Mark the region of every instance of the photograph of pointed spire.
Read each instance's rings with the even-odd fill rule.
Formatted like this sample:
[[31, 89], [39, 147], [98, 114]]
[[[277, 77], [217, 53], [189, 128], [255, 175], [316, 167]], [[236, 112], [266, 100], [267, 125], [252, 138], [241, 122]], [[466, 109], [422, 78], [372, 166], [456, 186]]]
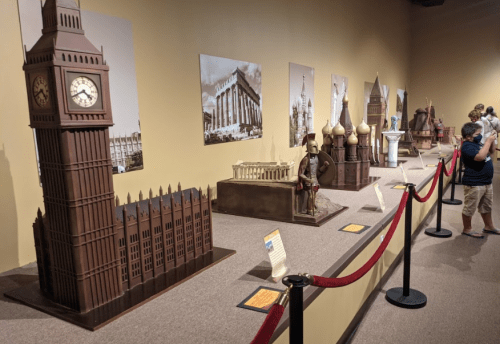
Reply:
[[340, 75], [332, 74], [331, 99], [331, 111], [330, 122], [333, 128], [339, 120], [341, 112], [342, 112], [344, 95], [347, 93], [348, 85], [348, 78]]
[[[110, 137], [138, 137], [140, 142], [141, 133], [137, 86], [132, 29], [132, 23], [125, 19], [89, 11], [81, 10], [77, 0], [46, 0], [41, 11], [39, 0], [18, 0], [18, 5], [21, 28], [22, 47], [26, 46], [26, 51], [36, 51], [51, 50], [53, 60], [65, 50], [71, 50], [72, 45], [82, 47], [81, 54], [65, 55], [66, 62], [71, 62], [76, 65], [88, 63], [101, 64], [111, 66], [109, 73], [110, 96], [112, 107], [113, 126], [109, 128]], [[141, 148], [130, 153], [130, 149], [115, 152], [117, 157], [127, 152], [125, 159], [134, 164], [134, 168], [129, 168], [113, 159], [113, 173], [121, 173], [136, 170], [143, 168], [142, 153], [142, 144], [134, 145]]]
[[307, 131], [310, 133], [314, 131], [314, 68], [309, 67], [296, 64], [290, 62], [290, 95], [289, 99], [290, 103], [290, 112], [289, 117], [290, 126], [289, 147], [295, 147], [300, 146], [301, 141]]

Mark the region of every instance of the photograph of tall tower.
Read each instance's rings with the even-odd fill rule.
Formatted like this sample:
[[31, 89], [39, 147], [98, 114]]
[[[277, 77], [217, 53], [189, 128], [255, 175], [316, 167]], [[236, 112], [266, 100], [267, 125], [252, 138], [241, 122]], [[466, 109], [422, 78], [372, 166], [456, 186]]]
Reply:
[[404, 96], [405, 90], [399, 89], [397, 89], [396, 104], [396, 116], [401, 119], [402, 118], [403, 106]]
[[202, 101], [202, 112], [204, 139], [205, 145], [253, 139], [262, 137], [262, 104], [261, 81], [261, 65], [253, 63], [200, 54], [200, 66]]
[[296, 147], [301, 145], [303, 137], [308, 133], [312, 133], [314, 130], [314, 68], [309, 67], [296, 64], [290, 62], [290, 95], [289, 99], [290, 105], [289, 112], [290, 130], [289, 143], [290, 147]]
[[[103, 54], [104, 61], [113, 67], [109, 70], [110, 95], [113, 106], [113, 117], [114, 125], [109, 128], [111, 155], [114, 174], [143, 169], [144, 165], [143, 159], [142, 142], [140, 123], [133, 36], [132, 31], [132, 23], [128, 20], [95, 12], [80, 10], [81, 21], [79, 21], [80, 28], [89, 41]], [[18, 0], [22, 42], [28, 51], [32, 49], [39, 38], [43, 28], [40, 0]], [[65, 8], [73, 8], [78, 1], [70, 0], [57, 0], [58, 5]], [[49, 5], [52, 1], [44, 1]]]
[[336, 125], [340, 118], [340, 114], [342, 113], [344, 95], [348, 94], [347, 93], [348, 83], [348, 78], [340, 75], [332, 74], [331, 97], [331, 110], [330, 123], [333, 128]]

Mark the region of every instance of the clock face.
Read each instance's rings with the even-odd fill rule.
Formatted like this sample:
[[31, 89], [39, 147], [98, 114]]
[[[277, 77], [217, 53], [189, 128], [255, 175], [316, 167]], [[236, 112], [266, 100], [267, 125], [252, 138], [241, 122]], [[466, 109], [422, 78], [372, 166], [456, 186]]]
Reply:
[[87, 77], [83, 76], [79, 76], [72, 81], [70, 85], [70, 95], [73, 102], [82, 107], [87, 108], [93, 106], [97, 102], [98, 96], [98, 90], [96, 85], [93, 80]]
[[45, 77], [39, 75], [34, 79], [33, 84], [32, 90], [34, 99], [36, 103], [39, 107], [44, 108], [48, 107], [49, 103], [49, 87], [48, 82], [45, 78]]

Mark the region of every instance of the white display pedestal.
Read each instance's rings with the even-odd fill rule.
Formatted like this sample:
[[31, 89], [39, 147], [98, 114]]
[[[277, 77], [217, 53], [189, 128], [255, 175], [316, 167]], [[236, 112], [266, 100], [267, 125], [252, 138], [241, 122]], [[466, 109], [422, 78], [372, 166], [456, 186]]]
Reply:
[[388, 161], [387, 166], [390, 167], [397, 167], [398, 153], [398, 143], [401, 137], [406, 132], [402, 131], [385, 131], [387, 132], [382, 132], [382, 133], [386, 138], [389, 144], [388, 151]]

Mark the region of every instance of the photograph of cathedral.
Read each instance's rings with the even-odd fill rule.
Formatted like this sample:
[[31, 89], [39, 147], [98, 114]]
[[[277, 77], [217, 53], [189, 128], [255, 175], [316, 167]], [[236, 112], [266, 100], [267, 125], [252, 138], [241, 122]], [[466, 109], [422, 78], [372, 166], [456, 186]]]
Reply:
[[405, 90], [399, 89], [397, 89], [396, 110], [396, 116], [401, 119], [402, 117], [403, 107], [403, 103]]
[[[113, 159], [113, 174], [143, 169], [142, 147], [137, 86], [132, 28], [132, 23], [125, 19], [89, 11], [81, 10], [81, 18], [85, 25], [84, 29], [85, 35], [100, 51], [103, 46], [104, 62], [114, 67], [109, 71], [110, 94], [113, 107], [113, 114], [114, 125], [109, 128], [111, 150], [115, 152], [117, 159]], [[42, 18], [40, 11], [40, 0], [18, 0], [23, 47], [28, 51], [32, 48], [39, 38], [43, 27]], [[118, 151], [118, 142], [123, 143]]]
[[343, 106], [343, 99], [345, 94], [347, 94], [348, 82], [348, 78], [340, 75], [332, 74], [332, 78], [331, 93], [332, 91], [331, 100], [331, 112], [330, 123], [333, 128], [339, 120]]
[[309, 67], [296, 64], [290, 62], [290, 87], [289, 85], [290, 95], [289, 99], [290, 105], [290, 126], [289, 147], [295, 147], [300, 146], [303, 138], [307, 132], [311, 133], [314, 129], [314, 68]]
[[262, 105], [261, 82], [261, 65], [253, 63], [206, 55], [200, 54], [200, 68], [202, 99], [202, 111], [204, 138], [205, 145], [253, 139], [262, 137]]

